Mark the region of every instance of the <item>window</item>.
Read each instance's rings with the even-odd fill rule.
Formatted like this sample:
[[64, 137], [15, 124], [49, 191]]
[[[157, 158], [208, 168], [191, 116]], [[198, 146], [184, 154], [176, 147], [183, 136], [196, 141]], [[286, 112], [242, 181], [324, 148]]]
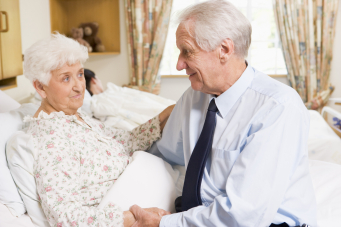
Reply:
[[[285, 64], [275, 22], [272, 1], [266, 0], [228, 0], [233, 4], [251, 21], [252, 29], [252, 40], [247, 59], [250, 65], [254, 67], [258, 70], [270, 75], [280, 75], [287, 74], [287, 70]], [[177, 26], [174, 22], [177, 12], [191, 4], [205, 1], [207, 0], [173, 0], [173, 5], [171, 15], [171, 20], [162, 60], [160, 67], [160, 72], [161, 76], [166, 75], [186, 75], [185, 70], [179, 71], [176, 70], [176, 65], [179, 52], [176, 46], [176, 38], [175, 34]]]

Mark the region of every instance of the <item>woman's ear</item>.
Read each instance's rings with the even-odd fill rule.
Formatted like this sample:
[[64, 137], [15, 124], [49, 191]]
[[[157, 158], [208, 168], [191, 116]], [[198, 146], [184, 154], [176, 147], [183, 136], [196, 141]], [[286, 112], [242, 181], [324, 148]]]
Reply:
[[33, 85], [36, 90], [40, 96], [44, 99], [47, 97], [46, 92], [44, 88], [44, 85], [40, 82], [37, 80], [36, 79], [33, 83]]
[[234, 44], [232, 40], [230, 39], [224, 39], [221, 44], [220, 49], [220, 61], [223, 63], [227, 62], [229, 59], [234, 53]]

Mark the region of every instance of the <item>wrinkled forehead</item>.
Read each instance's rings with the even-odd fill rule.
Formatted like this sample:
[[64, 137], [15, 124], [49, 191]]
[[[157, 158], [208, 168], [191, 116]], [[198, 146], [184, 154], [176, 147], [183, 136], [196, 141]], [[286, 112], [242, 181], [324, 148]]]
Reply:
[[186, 42], [191, 41], [189, 42], [193, 42], [193, 44], [196, 44], [196, 42], [192, 35], [191, 34], [191, 29], [188, 24], [188, 22], [183, 22], [181, 23], [180, 23], [177, 29], [176, 34], [176, 42], [177, 46], [182, 45]]

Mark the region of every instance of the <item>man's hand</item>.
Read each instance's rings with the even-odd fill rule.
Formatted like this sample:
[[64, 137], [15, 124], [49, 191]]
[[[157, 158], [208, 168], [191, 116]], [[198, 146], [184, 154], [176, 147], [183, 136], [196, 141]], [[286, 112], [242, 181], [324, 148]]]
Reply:
[[171, 214], [170, 213], [170, 212], [157, 208], [149, 208], [143, 209], [141, 208], [137, 205], [132, 205], [134, 206], [130, 207], [130, 212], [135, 216], [136, 222], [131, 226], [134, 227], [158, 227], [160, 223], [162, 216]]

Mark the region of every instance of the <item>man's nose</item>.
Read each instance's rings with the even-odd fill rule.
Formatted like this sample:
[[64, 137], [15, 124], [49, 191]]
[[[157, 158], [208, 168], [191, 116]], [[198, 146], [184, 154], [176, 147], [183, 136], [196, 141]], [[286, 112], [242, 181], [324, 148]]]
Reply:
[[179, 72], [180, 71], [189, 67], [188, 66], [187, 64], [181, 55], [179, 55], [176, 68]]

